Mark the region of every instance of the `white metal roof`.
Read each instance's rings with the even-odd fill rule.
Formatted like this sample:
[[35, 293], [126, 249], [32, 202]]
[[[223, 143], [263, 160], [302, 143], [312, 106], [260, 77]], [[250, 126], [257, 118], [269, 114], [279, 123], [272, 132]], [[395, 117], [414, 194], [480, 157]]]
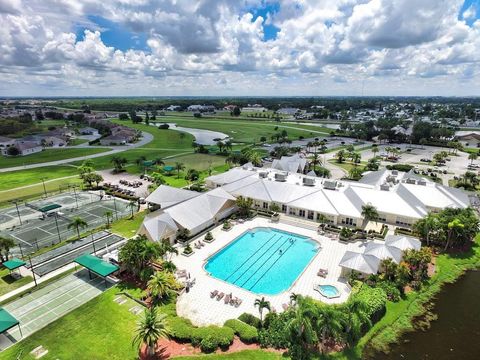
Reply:
[[376, 257], [372, 255], [367, 255], [351, 251], [346, 251], [339, 264], [341, 267], [353, 270], [358, 271], [365, 274], [377, 274], [381, 260]]
[[146, 199], [147, 202], [152, 203], [159, 205], [164, 209], [184, 201], [200, 195], [200, 193], [183, 189], [173, 187], [165, 185], [161, 185], [151, 193]]
[[380, 260], [391, 259], [398, 264], [402, 258], [402, 250], [396, 247], [390, 246], [386, 243], [382, 243], [368, 242], [364, 252], [365, 255], [370, 255], [374, 256]]
[[419, 250], [421, 247], [421, 243], [419, 239], [412, 237], [404, 235], [387, 235], [385, 238], [385, 245], [388, 245], [390, 247], [395, 247], [403, 251], [410, 249], [412, 249]]
[[226, 172], [206, 178], [206, 181], [210, 181], [220, 185], [229, 184], [235, 182], [239, 180], [256, 174], [256, 173], [250, 170], [246, 170], [241, 168], [233, 168]]

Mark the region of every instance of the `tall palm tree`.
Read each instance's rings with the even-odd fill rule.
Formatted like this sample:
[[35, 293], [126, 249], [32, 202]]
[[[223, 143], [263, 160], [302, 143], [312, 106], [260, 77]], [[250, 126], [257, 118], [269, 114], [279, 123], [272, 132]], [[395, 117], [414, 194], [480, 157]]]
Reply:
[[270, 303], [269, 301], [265, 300], [265, 297], [260, 298], [262, 299], [256, 299], [253, 306], [258, 307], [259, 311], [260, 319], [262, 323], [263, 321], [263, 310], [266, 309], [267, 309], [269, 312], [271, 308]]
[[78, 239], [80, 239], [80, 228], [86, 228], [88, 225], [86, 221], [80, 217], [76, 216], [78, 217], [74, 217], [68, 225], [68, 229], [70, 229], [75, 228], [77, 233]]
[[105, 211], [104, 215], [106, 218], [106, 225], [108, 229], [110, 226], [110, 219], [113, 219], [113, 212], [110, 210], [106, 210], [108, 211]]
[[316, 170], [316, 166], [321, 164], [322, 163], [320, 157], [316, 152], [311, 159], [310, 162], [311, 165], [313, 165], [313, 169], [314, 171]]
[[134, 214], [134, 210], [138, 205], [136, 201], [135, 200], [131, 200], [131, 202], [130, 200], [127, 206], [130, 208], [131, 212], [131, 217], [133, 220]]
[[179, 177], [180, 172], [184, 170], [185, 169], [185, 165], [183, 163], [179, 162], [175, 162], [175, 169], [177, 172], [177, 180]]
[[147, 344], [147, 351], [149, 356], [153, 356], [155, 353], [155, 347], [159, 339], [170, 337], [171, 331], [166, 321], [167, 315], [162, 313], [158, 314], [156, 308], [145, 309], [143, 316], [139, 321], [135, 330], [135, 335], [133, 339], [133, 344], [140, 348], [143, 344]]
[[472, 166], [473, 162], [474, 161], [478, 158], [478, 155], [475, 151], [474, 153], [470, 153], [468, 156], [468, 159], [471, 160], [471, 163], [470, 163]]
[[364, 222], [365, 224], [369, 222], [370, 221], [375, 221], [375, 223], [378, 219], [379, 215], [377, 210], [376, 207], [370, 204], [367, 204], [362, 206], [362, 210], [361, 214], [364, 218]]
[[338, 340], [342, 337], [343, 331], [342, 315], [340, 311], [332, 306], [323, 306], [318, 309], [319, 314], [317, 322], [315, 326], [320, 341], [322, 354], [325, 350], [326, 346], [326, 342], [330, 339]]
[[329, 218], [325, 215], [320, 213], [318, 214], [318, 218], [317, 220], [320, 224], [322, 227], [327, 223], [329, 222]]
[[294, 311], [294, 316], [286, 323], [286, 331], [291, 344], [289, 350], [292, 356], [292, 358], [301, 360], [310, 358], [311, 349], [313, 348], [318, 341], [317, 334], [315, 330], [316, 314], [317, 311], [315, 306], [312, 306], [311, 302], [304, 300], [306, 299], [298, 295], [297, 304]]
[[150, 277], [150, 279], [147, 284], [148, 289], [155, 302], [160, 300], [173, 294], [174, 291], [179, 289], [180, 287], [172, 273], [163, 271], [158, 271]]
[[447, 250], [454, 235], [459, 229], [462, 229], [466, 226], [458, 219], [453, 219], [452, 221], [448, 223], [448, 231], [446, 244], [444, 250], [445, 251]]
[[378, 150], [378, 146], [373, 146], [371, 151], [372, 151], [374, 159], [376, 157], [376, 153], [378, 153], [379, 149]]

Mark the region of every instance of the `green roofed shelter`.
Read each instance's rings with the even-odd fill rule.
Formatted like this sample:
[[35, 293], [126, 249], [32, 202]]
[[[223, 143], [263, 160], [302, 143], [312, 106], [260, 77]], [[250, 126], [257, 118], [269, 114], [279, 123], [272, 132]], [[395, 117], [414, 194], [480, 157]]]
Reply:
[[166, 165], [168, 166], [164, 166], [163, 169], [165, 171], [170, 172], [174, 170], [174, 167], [172, 166]]
[[13, 258], [3, 263], [3, 266], [10, 270], [11, 271], [23, 266], [27, 265], [25, 264], [27, 263], [22, 260], [17, 258]]
[[13, 327], [18, 326], [20, 331], [20, 334], [22, 334], [19, 322], [16, 318], [12, 316], [9, 312], [2, 308], [0, 308], [0, 333], [3, 333], [7, 331]]
[[153, 161], [143, 161], [143, 166], [148, 167], [150, 167], [154, 165], [156, 163]]
[[93, 255], [89, 254], [85, 254], [75, 258], [74, 262], [84, 267], [90, 271], [95, 273], [100, 276], [106, 279], [106, 277], [110, 275], [119, 269], [119, 267], [115, 265], [105, 261]]
[[45, 206], [43, 206], [37, 210], [43, 213], [56, 209], [63, 207], [59, 204], [50, 204]]

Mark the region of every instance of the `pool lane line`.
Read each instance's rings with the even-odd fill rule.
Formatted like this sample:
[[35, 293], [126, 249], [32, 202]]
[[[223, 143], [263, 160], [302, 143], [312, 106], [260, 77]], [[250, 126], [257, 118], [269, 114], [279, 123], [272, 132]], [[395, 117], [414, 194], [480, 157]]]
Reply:
[[[240, 274], [240, 276], [236, 278], [236, 280], [231, 283], [235, 284], [253, 265], [254, 265], [272, 248], [282, 240], [283, 236], [280, 236], [279, 238], [261, 254], [246, 270]], [[278, 234], [274, 235], [275, 236]]]
[[[270, 271], [280, 258], [293, 246], [295, 242], [290, 242], [290, 245], [280, 255], [271, 265], [259, 278], [248, 290], [249, 290], [253, 289], [258, 282], [265, 276], [268, 271]], [[257, 270], [258, 271], [260, 268]]]
[[291, 238], [286, 237], [288, 238], [272, 253], [272, 254], [268, 256], [266, 260], [259, 266], [249, 278], [240, 285], [242, 287], [261, 269], [265, 263], [271, 259], [278, 251], [283, 245], [291, 239]]
[[238, 267], [226, 278], [223, 280], [226, 281], [240, 269], [244, 264], [250, 260], [266, 245], [278, 234], [274, 234], [269, 240], [265, 242], [249, 257]]

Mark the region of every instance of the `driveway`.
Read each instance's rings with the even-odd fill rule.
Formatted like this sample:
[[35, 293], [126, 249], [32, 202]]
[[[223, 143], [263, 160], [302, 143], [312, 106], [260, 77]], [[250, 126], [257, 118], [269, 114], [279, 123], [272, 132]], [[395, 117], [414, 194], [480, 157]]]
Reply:
[[123, 146], [117, 146], [113, 149], [109, 151], [105, 152], [78, 157], [46, 162], [20, 166], [4, 168], [0, 168], [0, 173], [5, 172], [43, 167], [67, 164], [67, 163], [100, 157], [121, 153], [125, 151], [144, 146], [153, 140], [153, 135], [146, 132], [142, 132], [142, 138], [138, 142], [131, 144]]

